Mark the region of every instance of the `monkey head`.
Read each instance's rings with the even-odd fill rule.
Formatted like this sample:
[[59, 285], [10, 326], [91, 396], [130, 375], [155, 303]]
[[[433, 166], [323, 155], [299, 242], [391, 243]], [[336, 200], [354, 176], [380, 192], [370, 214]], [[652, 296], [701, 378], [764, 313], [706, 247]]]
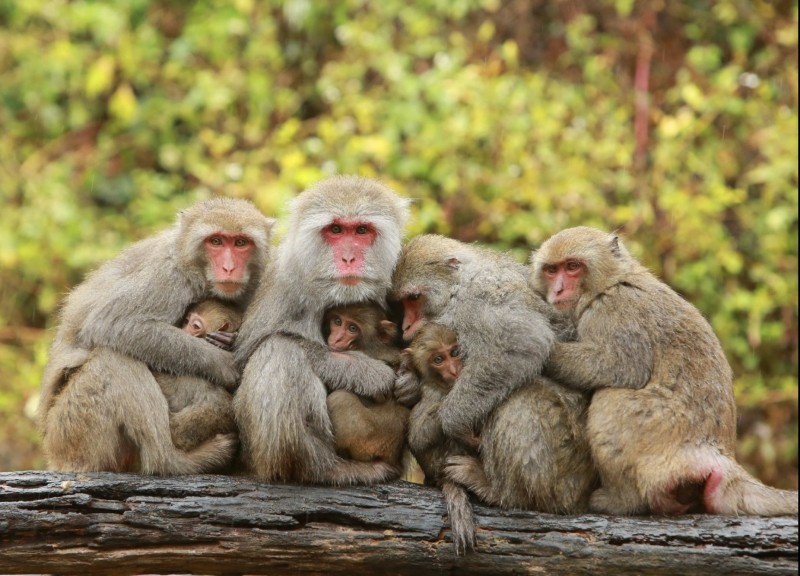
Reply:
[[266, 218], [249, 201], [229, 198], [216, 198], [190, 207], [179, 214], [178, 248], [181, 268], [190, 276], [196, 276], [201, 272], [209, 294], [226, 301], [240, 301], [252, 292], [259, 280], [269, 255], [269, 245], [274, 219]]
[[242, 316], [239, 311], [216, 300], [205, 300], [191, 307], [182, 322], [182, 329], [191, 335], [197, 337], [203, 337], [211, 333], [220, 331], [229, 332], [235, 332], [241, 326]]
[[392, 297], [403, 305], [404, 312], [402, 326], [404, 341], [409, 342], [426, 322], [436, 320], [446, 308], [458, 283], [458, 272], [463, 262], [468, 256], [464, 245], [455, 240], [441, 236], [428, 234], [415, 237], [404, 246], [394, 273]]
[[617, 235], [588, 227], [577, 227], [561, 231], [549, 239], [531, 255], [531, 272], [530, 281], [533, 288], [548, 300], [550, 304], [563, 311], [579, 314], [596, 297], [628, 274], [635, 262], [625, 248]]
[[431, 377], [438, 378], [452, 388], [463, 367], [463, 355], [457, 341], [456, 334], [451, 330], [441, 325], [433, 323], [429, 323], [420, 329], [408, 350], [411, 356], [414, 367], [423, 377]]
[[377, 341], [387, 346], [392, 343], [396, 335], [396, 325], [387, 319], [386, 315], [380, 307], [376, 304], [365, 303], [331, 308], [325, 314], [323, 325], [323, 333], [327, 333], [326, 340], [329, 347], [335, 351], [357, 350], [364, 351], [370, 350]]
[[[387, 187], [374, 180], [353, 176], [336, 176], [322, 181], [300, 194], [292, 201], [287, 233], [278, 256], [285, 270], [292, 269], [295, 274], [294, 281], [306, 280], [320, 291], [319, 297], [322, 302], [336, 305], [372, 299], [382, 299], [389, 287], [391, 274], [401, 247], [402, 231], [408, 216], [408, 201], [399, 197]], [[297, 254], [303, 254], [302, 262], [289, 262], [297, 259]]]

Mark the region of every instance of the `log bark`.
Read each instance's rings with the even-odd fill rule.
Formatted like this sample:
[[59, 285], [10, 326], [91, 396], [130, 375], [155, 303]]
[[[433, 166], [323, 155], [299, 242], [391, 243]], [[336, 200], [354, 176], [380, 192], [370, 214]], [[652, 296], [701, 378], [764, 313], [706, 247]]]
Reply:
[[130, 474], [95, 473], [75, 474], [30, 471], [0, 473], [0, 573], [5, 574], [140, 574], [145, 573], [415, 575], [455, 573], [476, 574], [700, 574], [749, 575], [798, 574], [798, 518], [726, 517], [695, 515], [672, 518], [649, 517], [561, 516], [475, 506], [478, 542], [476, 551], [458, 558], [454, 553], [440, 491], [407, 482], [353, 488], [266, 484], [246, 478], [211, 475], [159, 478]]

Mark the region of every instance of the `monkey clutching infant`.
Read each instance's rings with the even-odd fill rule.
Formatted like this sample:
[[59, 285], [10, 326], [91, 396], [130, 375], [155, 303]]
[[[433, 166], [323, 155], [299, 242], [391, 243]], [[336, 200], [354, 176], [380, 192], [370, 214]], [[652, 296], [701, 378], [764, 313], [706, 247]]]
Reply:
[[588, 413], [587, 431], [593, 457], [600, 473], [602, 486], [592, 494], [590, 504], [592, 511], [616, 514], [676, 514], [701, 511], [720, 514], [778, 515], [798, 513], [798, 493], [767, 487], [749, 475], [734, 459], [736, 420], [732, 373], [716, 335], [698, 310], [642, 266], [629, 253], [617, 236], [583, 226], [562, 231], [545, 242], [531, 257], [531, 284], [553, 305], [572, 316], [578, 328], [576, 341], [556, 343], [547, 365], [547, 372], [561, 382], [580, 390], [594, 391]]
[[408, 202], [377, 181], [351, 176], [339, 176], [324, 180], [294, 198], [286, 231], [253, 302], [246, 311], [234, 351], [243, 370], [241, 384], [234, 398], [234, 409], [242, 443], [243, 465], [260, 480], [300, 481], [337, 485], [386, 481], [400, 474], [396, 467], [381, 461], [361, 462], [338, 457], [326, 401], [328, 390], [345, 389], [366, 398], [381, 400], [389, 397], [394, 387], [395, 371], [388, 365], [359, 351], [332, 352], [323, 339], [321, 328], [325, 311], [332, 307], [367, 301], [384, 302], [401, 244], [402, 230], [407, 218]]
[[[347, 390], [339, 389], [328, 394], [327, 403], [336, 443], [336, 450], [341, 456], [364, 462], [381, 460], [401, 469], [404, 449], [409, 409], [392, 398], [377, 403]], [[376, 304], [366, 303], [333, 308], [326, 311], [323, 328], [329, 348], [337, 352], [359, 350], [371, 357], [385, 362], [394, 369], [400, 364], [400, 349], [393, 345], [397, 331], [397, 325], [388, 319], [383, 309]]]
[[50, 468], [63, 471], [136, 471], [157, 474], [199, 473], [213, 470], [230, 462], [236, 446], [235, 434], [217, 434], [188, 452], [176, 449], [171, 438], [168, 404], [153, 372], [196, 377], [227, 388], [235, 387], [239, 374], [232, 353], [187, 333], [177, 326], [191, 305], [213, 297], [243, 308], [249, 301], [266, 265], [273, 220], [264, 217], [251, 203], [242, 200], [218, 198], [197, 204], [181, 212], [174, 227], [130, 246], [117, 257], [101, 266], [69, 294], [61, 311], [60, 321], [43, 379], [39, 410], [43, 444]]

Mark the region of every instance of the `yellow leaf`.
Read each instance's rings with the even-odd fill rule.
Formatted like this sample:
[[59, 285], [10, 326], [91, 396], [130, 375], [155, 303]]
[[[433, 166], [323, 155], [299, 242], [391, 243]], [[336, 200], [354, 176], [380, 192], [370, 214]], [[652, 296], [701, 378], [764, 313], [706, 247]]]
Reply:
[[115, 69], [115, 61], [113, 56], [107, 55], [102, 56], [90, 66], [86, 77], [85, 88], [86, 92], [89, 97], [94, 97], [107, 91], [111, 88], [113, 81]]
[[112, 115], [124, 123], [130, 122], [135, 116], [137, 112], [138, 105], [136, 97], [130, 85], [126, 83], [121, 85], [114, 93], [109, 100], [109, 110]]

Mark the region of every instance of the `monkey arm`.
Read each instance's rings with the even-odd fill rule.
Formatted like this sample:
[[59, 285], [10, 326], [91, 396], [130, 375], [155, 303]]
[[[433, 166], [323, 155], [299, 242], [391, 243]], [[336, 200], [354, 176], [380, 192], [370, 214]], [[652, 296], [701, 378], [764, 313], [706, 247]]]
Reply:
[[620, 334], [604, 342], [585, 341], [557, 343], [547, 363], [546, 373], [561, 383], [582, 391], [588, 391], [600, 388], [620, 388], [639, 389], [644, 387], [650, 379], [653, 363], [653, 350], [645, 336], [641, 335]]
[[359, 395], [382, 401], [391, 395], [395, 379], [395, 371], [383, 362], [373, 359], [358, 351], [340, 352], [332, 352], [324, 345], [301, 338], [299, 341], [306, 354], [313, 371], [323, 382], [329, 390], [343, 389], [351, 391]]

